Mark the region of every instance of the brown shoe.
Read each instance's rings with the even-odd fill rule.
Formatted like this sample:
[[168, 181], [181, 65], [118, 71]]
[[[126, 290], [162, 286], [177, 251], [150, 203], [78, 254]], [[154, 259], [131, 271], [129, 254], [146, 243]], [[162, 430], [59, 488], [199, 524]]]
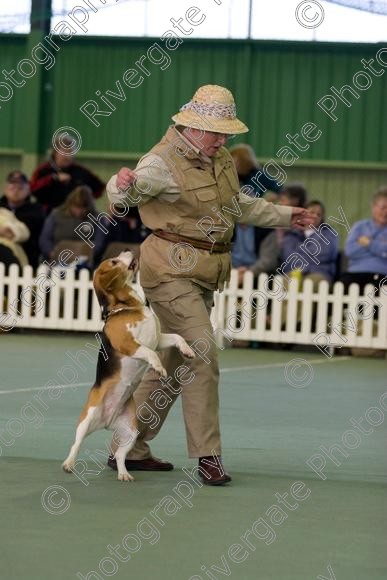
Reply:
[[232, 480], [231, 476], [225, 472], [222, 463], [221, 456], [206, 456], [199, 458], [199, 465], [200, 469], [199, 474], [201, 480], [203, 484], [207, 485], [218, 486], [226, 484]]
[[[145, 471], [170, 471], [174, 469], [174, 464], [152, 457], [141, 460], [131, 460], [127, 459], [125, 462], [125, 466], [128, 471], [134, 471], [138, 470]], [[109, 456], [107, 464], [113, 470], [117, 471], [117, 465], [115, 457]]]

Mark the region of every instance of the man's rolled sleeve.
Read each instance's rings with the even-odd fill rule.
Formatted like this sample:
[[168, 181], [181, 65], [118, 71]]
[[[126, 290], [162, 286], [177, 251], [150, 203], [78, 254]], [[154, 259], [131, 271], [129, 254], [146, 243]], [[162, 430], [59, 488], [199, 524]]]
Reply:
[[239, 206], [241, 210], [241, 214], [236, 220], [241, 223], [263, 227], [290, 227], [292, 212], [292, 207], [275, 205], [260, 198], [254, 199], [242, 193], [239, 193]]
[[112, 204], [124, 204], [130, 207], [143, 205], [159, 194], [170, 190], [171, 186], [171, 181], [175, 185], [171, 177], [171, 175], [162, 159], [158, 156], [152, 154], [143, 156], [134, 170], [137, 176], [135, 183], [131, 187], [124, 191], [117, 188], [117, 175], [113, 175], [106, 187], [109, 199]]

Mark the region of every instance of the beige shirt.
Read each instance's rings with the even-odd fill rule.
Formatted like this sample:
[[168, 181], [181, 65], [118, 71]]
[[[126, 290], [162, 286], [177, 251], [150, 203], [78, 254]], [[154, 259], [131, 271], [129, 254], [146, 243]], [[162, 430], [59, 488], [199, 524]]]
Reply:
[[[139, 160], [135, 170], [137, 178], [133, 186], [124, 192], [119, 190], [116, 185], [117, 175], [113, 175], [109, 181], [106, 188], [110, 202], [118, 205], [123, 202], [130, 207], [143, 205], [155, 197], [162, 201], [174, 202], [178, 199], [180, 191], [177, 184], [162, 158], [149, 152]], [[239, 206], [242, 212], [237, 221], [245, 224], [267, 226], [266, 222], [272, 212], [273, 204], [261, 198], [253, 198], [239, 191]], [[290, 225], [292, 211], [291, 207], [275, 205], [275, 212], [280, 218], [278, 227], [286, 227]], [[212, 166], [212, 159], [202, 152], [179, 131], [179, 136], [189, 148], [199, 155], [204, 163]]]
[[[137, 177], [135, 184], [127, 192], [119, 191], [116, 184], [117, 176], [116, 174], [112, 176], [107, 185], [107, 191], [110, 202], [118, 205], [123, 202], [130, 207], [143, 205], [156, 196], [161, 200], [173, 202], [177, 200], [179, 196], [179, 189], [173, 177], [161, 157], [154, 154], [147, 154], [141, 158], [135, 170]], [[252, 198], [241, 192], [239, 194], [239, 204], [242, 214], [237, 221], [241, 223], [256, 225], [258, 221], [262, 218], [263, 208], [273, 205], [263, 199]], [[277, 212], [283, 216], [283, 223], [278, 224], [283, 227], [289, 226], [292, 212], [291, 207], [275, 205]], [[267, 225], [263, 223], [259, 225]]]
[[158, 155], [148, 154], [141, 158], [137, 165], [135, 170], [137, 177], [135, 185], [125, 192], [119, 191], [116, 185], [117, 175], [112, 176], [107, 185], [107, 191], [109, 199], [112, 203], [118, 204], [123, 201], [131, 207], [145, 204], [155, 196], [164, 201], [175, 201], [179, 195], [179, 189], [176, 183], [164, 162]]
[[[124, 200], [127, 205], [131, 206], [143, 205], [153, 197], [159, 197], [160, 200], [172, 202], [178, 199], [180, 191], [171, 173], [162, 158], [152, 153], [148, 153], [141, 158], [138, 163], [135, 170], [137, 177], [135, 184], [126, 192], [119, 191], [116, 185], [117, 175], [113, 175], [107, 185], [107, 191], [110, 202], [118, 204]], [[212, 161], [208, 156], [204, 154], [179, 131], [179, 136], [185, 143], [190, 148], [201, 157], [203, 162], [212, 165]]]

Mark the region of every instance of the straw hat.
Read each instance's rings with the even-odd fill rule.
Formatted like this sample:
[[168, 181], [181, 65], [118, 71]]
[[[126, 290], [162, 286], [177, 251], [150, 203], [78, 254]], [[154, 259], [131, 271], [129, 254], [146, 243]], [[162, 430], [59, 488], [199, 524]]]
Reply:
[[238, 134], [247, 132], [248, 128], [245, 124], [236, 118], [236, 108], [234, 99], [232, 93], [226, 88], [216, 85], [204, 85], [197, 90], [191, 101], [181, 107], [180, 112], [173, 116], [172, 119], [176, 124], [186, 127], [197, 128], [202, 130], [227, 134]]

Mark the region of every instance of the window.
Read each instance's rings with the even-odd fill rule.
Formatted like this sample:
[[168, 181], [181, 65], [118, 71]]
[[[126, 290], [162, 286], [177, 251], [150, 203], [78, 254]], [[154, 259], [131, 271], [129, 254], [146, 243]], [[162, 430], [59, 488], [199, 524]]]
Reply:
[[[267, 39], [315, 41], [380, 42], [387, 40], [387, 0], [368, 1], [364, 0], [220, 0], [146, 0], [105, 0], [105, 4], [100, 0], [52, 0], [52, 28], [61, 21], [67, 21], [79, 35], [159, 37], [169, 29], [181, 38], [204, 38]], [[30, 31], [29, 18], [31, 0], [1, 0], [0, 31], [25, 33]]]

